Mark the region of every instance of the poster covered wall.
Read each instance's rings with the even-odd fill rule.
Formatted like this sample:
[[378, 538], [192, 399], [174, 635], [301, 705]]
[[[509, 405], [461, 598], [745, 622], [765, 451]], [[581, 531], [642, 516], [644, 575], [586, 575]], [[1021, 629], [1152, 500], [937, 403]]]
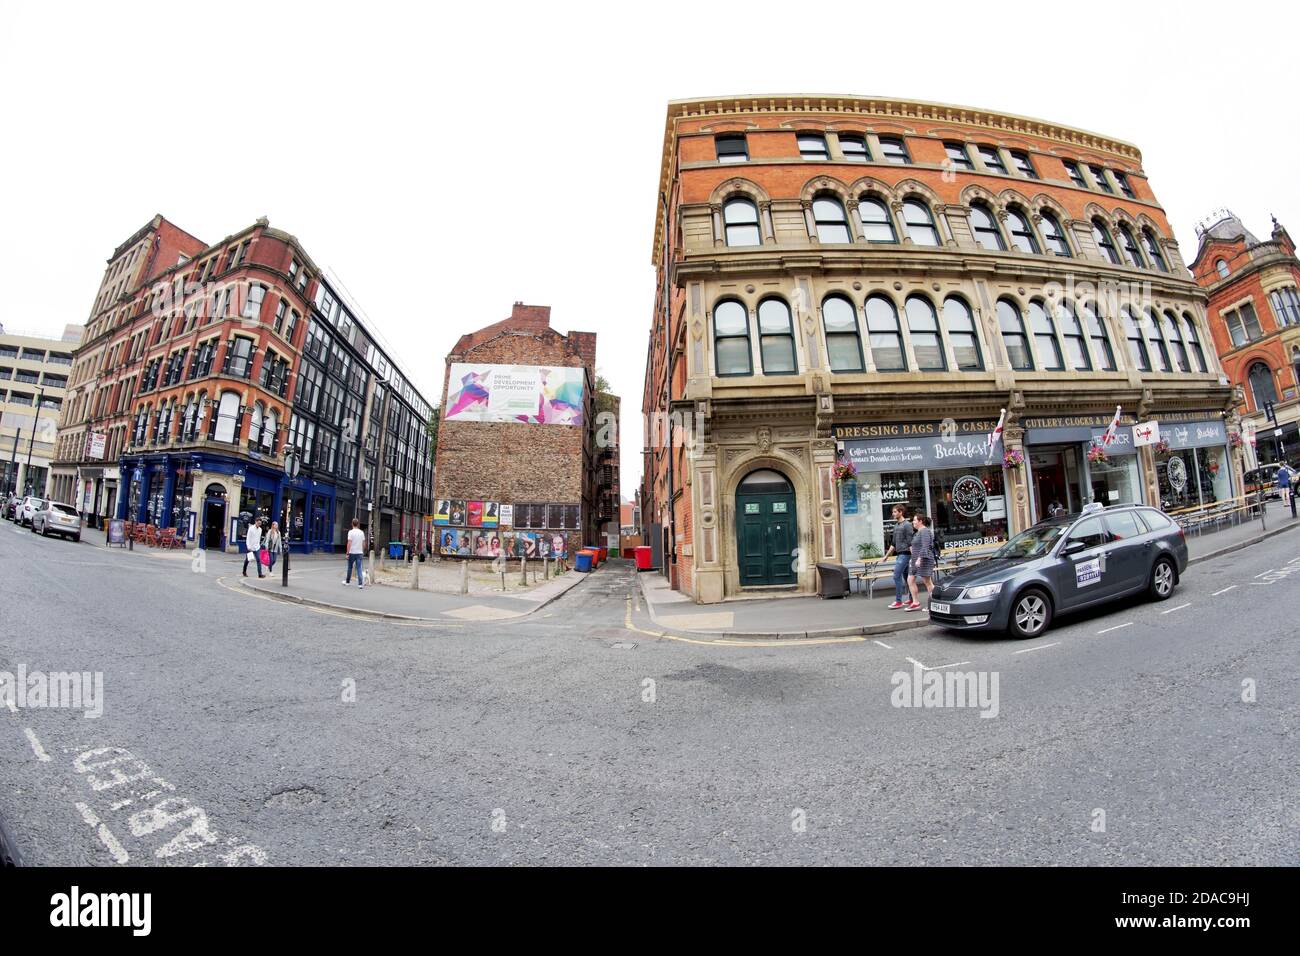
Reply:
[[536, 424], [582, 425], [585, 372], [582, 367], [564, 367], [454, 363], [451, 367], [445, 421], [516, 422]]

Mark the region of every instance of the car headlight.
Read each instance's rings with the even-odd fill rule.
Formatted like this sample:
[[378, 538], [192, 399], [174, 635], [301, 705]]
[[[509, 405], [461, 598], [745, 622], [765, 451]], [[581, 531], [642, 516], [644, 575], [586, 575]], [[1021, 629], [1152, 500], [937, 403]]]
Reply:
[[963, 598], [973, 600], [991, 597], [1000, 593], [1003, 586], [1002, 583], [991, 584], [968, 588], [963, 592]]

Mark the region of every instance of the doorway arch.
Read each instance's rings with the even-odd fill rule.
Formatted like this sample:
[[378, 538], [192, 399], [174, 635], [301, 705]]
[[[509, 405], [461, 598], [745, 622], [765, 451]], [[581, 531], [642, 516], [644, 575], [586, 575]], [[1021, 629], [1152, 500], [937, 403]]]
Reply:
[[204, 549], [224, 549], [226, 543], [224, 539], [227, 491], [222, 483], [212, 483], [205, 488], [204, 496], [202, 541]]
[[772, 468], [758, 468], [748, 473], [738, 484], [735, 497], [735, 505], [739, 583], [741, 587], [794, 586], [798, 580], [797, 557], [798, 524], [795, 492], [792, 482], [784, 475]]

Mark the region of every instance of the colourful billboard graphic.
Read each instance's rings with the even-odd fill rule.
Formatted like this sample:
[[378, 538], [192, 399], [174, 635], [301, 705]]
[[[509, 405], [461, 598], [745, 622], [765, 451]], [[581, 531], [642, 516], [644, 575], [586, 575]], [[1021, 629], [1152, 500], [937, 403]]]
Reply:
[[583, 425], [584, 368], [578, 367], [557, 367], [452, 363], [445, 419], [449, 421], [514, 422], [538, 424]]

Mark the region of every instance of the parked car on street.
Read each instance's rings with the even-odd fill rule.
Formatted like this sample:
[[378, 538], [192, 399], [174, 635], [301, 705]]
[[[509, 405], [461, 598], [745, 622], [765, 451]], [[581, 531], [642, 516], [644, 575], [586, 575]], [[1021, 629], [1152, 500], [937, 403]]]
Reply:
[[82, 526], [80, 515], [73, 506], [63, 503], [46, 500], [40, 509], [34, 513], [31, 526], [34, 533], [39, 533], [43, 536], [55, 534], [80, 542]]
[[20, 526], [30, 526], [33, 517], [36, 511], [45, 504], [46, 499], [36, 496], [25, 496], [22, 501], [18, 509], [17, 520]]
[[1021, 638], [1037, 637], [1048, 628], [1054, 617], [1145, 591], [1155, 600], [1165, 600], [1172, 594], [1189, 561], [1184, 532], [1173, 519], [1154, 507], [1129, 505], [1108, 508], [1094, 502], [1080, 514], [1043, 521], [1015, 536], [985, 561], [947, 576], [932, 594], [929, 610], [931, 623], [954, 630], [1004, 631]]
[[3, 517], [12, 521], [16, 520], [16, 512], [22, 500], [22, 496], [15, 494], [6, 495], [3, 505]]

